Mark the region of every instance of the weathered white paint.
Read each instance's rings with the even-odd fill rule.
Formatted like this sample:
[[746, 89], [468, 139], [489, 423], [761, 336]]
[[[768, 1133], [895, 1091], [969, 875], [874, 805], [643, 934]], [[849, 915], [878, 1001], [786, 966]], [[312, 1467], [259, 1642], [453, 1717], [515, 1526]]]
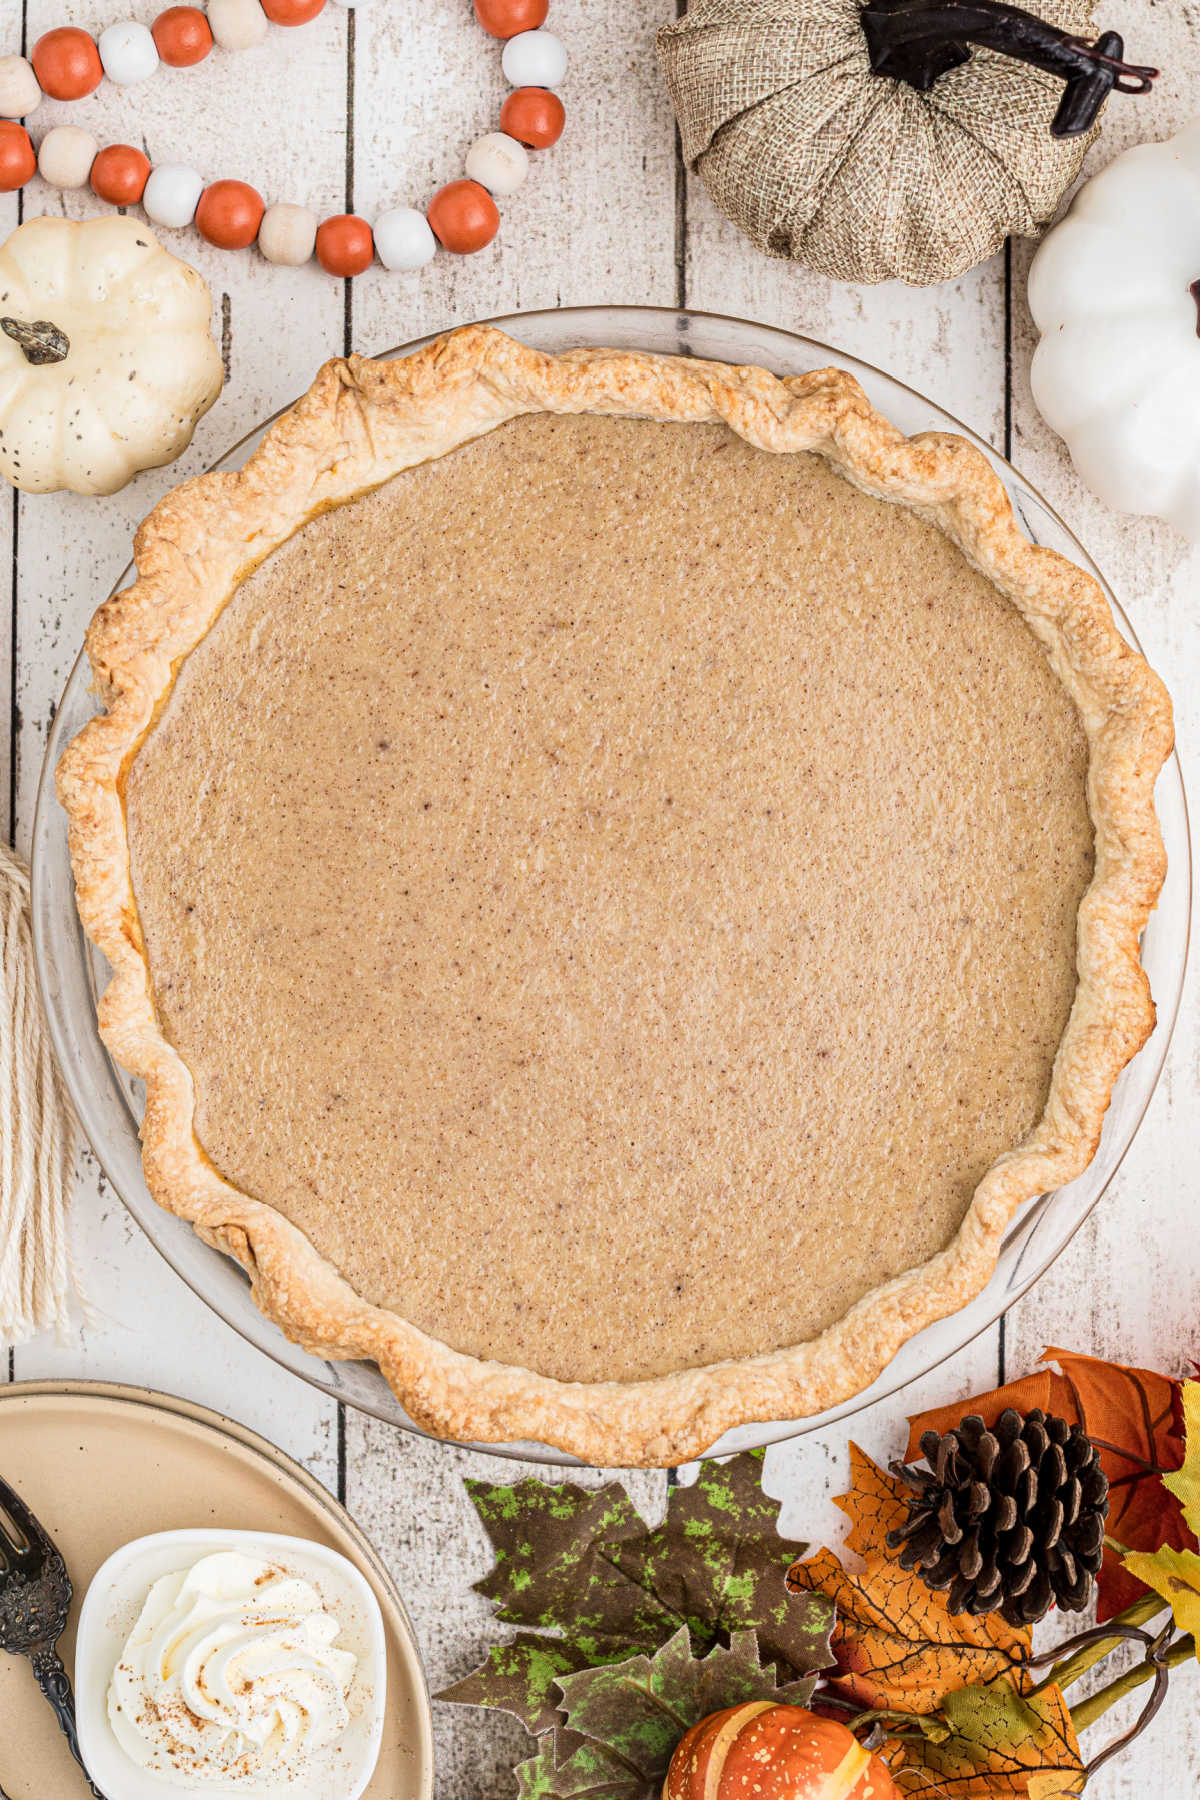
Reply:
[[[351, 293], [316, 272], [269, 268], [251, 255], [214, 252], [188, 232], [171, 241], [203, 270], [226, 317], [232, 379], [179, 466], [144, 476], [114, 500], [0, 497], [0, 568], [7, 569], [17, 521], [17, 842], [27, 843], [44, 732], [90, 613], [127, 561], [132, 527], [159, 495], [305, 386], [318, 360], [346, 346], [374, 352], [444, 325], [519, 308], [595, 302], [685, 303], [790, 327], [849, 350], [925, 392], [1003, 449], [1010, 416], [1013, 457], [1078, 530], [1110, 577], [1175, 695], [1186, 758], [1200, 720], [1196, 595], [1200, 561], [1163, 527], [1115, 518], [1087, 496], [1030, 405], [1026, 375], [1031, 344], [1023, 297], [1025, 246], [941, 290], [850, 289], [756, 255], [717, 213], [697, 183], [678, 179], [673, 124], [657, 76], [651, 37], [670, 0], [554, 1], [551, 20], [569, 46], [568, 133], [504, 210], [500, 239], [475, 259], [440, 258], [415, 277], [370, 271]], [[438, 184], [459, 174], [466, 146], [493, 123], [504, 92], [497, 47], [474, 27], [466, 0], [438, 8], [378, 0], [349, 19], [341, 8], [236, 58], [217, 53], [196, 71], [161, 71], [148, 85], [38, 112], [34, 135], [67, 116], [109, 141], [144, 143], [151, 155], [254, 181], [268, 200], [297, 200], [325, 210], [424, 202]], [[1092, 1222], [1009, 1319], [910, 1391], [856, 1418], [853, 1435], [880, 1458], [903, 1447], [903, 1415], [1028, 1369], [1048, 1340], [1178, 1370], [1200, 1343], [1194, 1323], [1200, 1248], [1191, 1210], [1200, 1197], [1200, 1031], [1186, 1006], [1166, 1076], [1127, 1166]], [[240, 1343], [164, 1266], [85, 1159], [81, 1171], [75, 1238], [99, 1321], [62, 1347], [38, 1342], [14, 1359], [17, 1376], [72, 1374], [139, 1380], [228, 1408], [290, 1449], [332, 1483], [339, 1472], [336, 1409]], [[461, 1485], [467, 1472], [503, 1479], [503, 1465], [415, 1440], [352, 1414], [344, 1418], [343, 1475], [348, 1500], [397, 1572], [423, 1642], [434, 1687], [473, 1666], [488, 1640], [487, 1606], [468, 1590], [487, 1565], [486, 1549]], [[1135, 138], [1165, 134], [1189, 116], [1200, 56], [1194, 12], [1127, 0], [1120, 23], [1133, 59], [1159, 63], [1168, 74], [1152, 101], [1116, 104], [1095, 165]], [[1200, 1787], [1200, 1720], [1194, 1676], [1181, 1671], [1173, 1700], [1135, 1760], [1108, 1766], [1088, 1792], [1099, 1800], [1174, 1800]], [[494, 1720], [439, 1708], [439, 1800], [503, 1800], [522, 1735]], [[787, 1530], [830, 1538], [841, 1528], [830, 1498], [846, 1481], [845, 1431], [836, 1429], [770, 1452], [766, 1484], [784, 1499]], [[100, 0], [28, 0], [28, 40], [68, 19], [98, 29], [113, 16]], [[33, 184], [25, 210], [90, 214], [98, 203]], [[666, 1478], [650, 1474], [632, 1482], [648, 1512], [662, 1507]], [[9, 699], [7, 598], [0, 606], [0, 707]], [[0, 735], [0, 818], [7, 808], [7, 735]], [[1012, 313], [1012, 393], [1006, 394], [1006, 309]], [[0, 227], [16, 223], [16, 200], [0, 198]], [[352, 185], [346, 150], [353, 61]]]

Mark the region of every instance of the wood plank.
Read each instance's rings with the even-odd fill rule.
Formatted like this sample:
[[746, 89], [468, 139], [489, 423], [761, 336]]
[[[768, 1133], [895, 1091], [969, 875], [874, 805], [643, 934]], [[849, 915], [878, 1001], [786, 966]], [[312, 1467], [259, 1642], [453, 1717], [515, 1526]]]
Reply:
[[[470, 258], [439, 257], [415, 278], [373, 270], [353, 284], [354, 347], [372, 352], [450, 325], [511, 310], [596, 302], [671, 303], [674, 286], [674, 130], [649, 49], [660, 0], [637, 0], [623, 8], [620, 26], [578, 0], [555, 0], [548, 26], [562, 33], [572, 61], [563, 93], [568, 123], [562, 141], [534, 159], [529, 181], [502, 209], [501, 235], [487, 250]], [[360, 8], [356, 29], [354, 203], [369, 218], [389, 204], [425, 204], [438, 185], [459, 175], [469, 142], [493, 126], [507, 88], [499, 69], [500, 47], [477, 29], [465, 4], [456, 19], [447, 8]], [[503, 1481], [505, 1464], [409, 1437], [348, 1412], [346, 1501], [383, 1549], [401, 1582], [436, 1689], [479, 1662], [490, 1639], [487, 1605], [469, 1590], [488, 1565], [486, 1546], [461, 1484], [468, 1473]], [[510, 1795], [512, 1767], [527, 1743], [519, 1725], [464, 1709], [436, 1705], [437, 1793], [446, 1800]], [[633, 1478], [639, 1503], [653, 1511], [664, 1503], [666, 1477], [660, 1474]], [[420, 82], [398, 82], [401, 69], [420, 69]]]
[[[1046, 1343], [1055, 1343], [1173, 1373], [1185, 1373], [1195, 1352], [1195, 1296], [1200, 1283], [1200, 1240], [1191, 1223], [1200, 1193], [1200, 1014], [1185, 1000], [1167, 1068], [1137, 1139], [1111, 1189], [1066, 1251], [1007, 1319], [1006, 1343], [1009, 1368], [1015, 1375], [1034, 1365]], [[1027, 374], [1036, 339], [1024, 297], [1031, 249], [1021, 245], [1014, 254], [1013, 458], [1077, 533], [1108, 578], [1174, 698], [1187, 778], [1196, 769], [1194, 747], [1200, 727], [1200, 647], [1195, 628], [1200, 555], [1164, 525], [1116, 515], [1086, 491], [1071, 467], [1065, 448], [1035, 412]], [[1194, 99], [1181, 73], [1198, 67], [1196, 14], [1133, 0], [1120, 23], [1130, 60], [1157, 65], [1165, 72], [1150, 99], [1113, 99], [1106, 112], [1103, 136], [1088, 156], [1087, 173], [1094, 172], [1129, 144], [1167, 136], [1195, 114]], [[1110, 1763], [1087, 1787], [1090, 1800], [1143, 1800], [1146, 1795], [1176, 1796], [1200, 1790], [1200, 1734], [1193, 1669], [1173, 1680], [1169, 1703], [1136, 1749]], [[1132, 1723], [1138, 1703], [1131, 1699], [1089, 1733], [1089, 1750]]]
[[[815, 338], [862, 358], [928, 396], [1002, 447], [1005, 414], [1004, 259], [999, 257], [955, 283], [920, 291], [895, 283], [855, 288], [757, 252], [717, 208], [698, 179], [686, 179], [681, 292], [689, 306], [759, 320]], [[995, 1384], [1000, 1370], [999, 1332], [994, 1327], [934, 1374], [835, 1426], [771, 1448], [766, 1459], [765, 1484], [783, 1500], [782, 1528], [791, 1535], [836, 1544], [844, 1534], [845, 1520], [832, 1502], [848, 1483], [850, 1435], [882, 1461], [903, 1451], [903, 1417], [957, 1393], [967, 1395]]]
[[[190, 232], [162, 234], [165, 245], [201, 269], [213, 290], [216, 330], [223, 340], [231, 378], [187, 453], [171, 468], [144, 473], [111, 499], [27, 496], [21, 502], [17, 832], [26, 844], [46, 731], [90, 614], [129, 559], [133, 529], [157, 498], [185, 476], [198, 472], [261, 419], [301, 390], [330, 348], [340, 348], [343, 292], [317, 269], [277, 272], [253, 254], [217, 252]], [[36, 140], [55, 122], [82, 123], [103, 142], [128, 141], [144, 145], [152, 160], [188, 161], [206, 176], [237, 175], [255, 181], [270, 199], [296, 196], [330, 208], [341, 204], [345, 164], [347, 15], [333, 6], [325, 18], [296, 32], [272, 31], [263, 46], [236, 56], [217, 50], [196, 70], [161, 70], [147, 85], [122, 91], [105, 81], [92, 97], [70, 106], [44, 103], [32, 121]], [[335, 1407], [253, 1350], [189, 1295], [87, 1164], [81, 1177], [74, 1227], [89, 1300], [101, 1316], [63, 1347], [40, 1341], [15, 1356], [18, 1377], [64, 1374], [135, 1379], [226, 1407], [230, 1405], [333, 1483], [337, 1480]], [[96, 216], [109, 210], [86, 191], [60, 195], [37, 179], [26, 192], [26, 212]], [[28, 0], [28, 41], [64, 18], [55, 0]], [[97, 31], [111, 20], [111, 7], [89, 0], [71, 8], [72, 21]]]

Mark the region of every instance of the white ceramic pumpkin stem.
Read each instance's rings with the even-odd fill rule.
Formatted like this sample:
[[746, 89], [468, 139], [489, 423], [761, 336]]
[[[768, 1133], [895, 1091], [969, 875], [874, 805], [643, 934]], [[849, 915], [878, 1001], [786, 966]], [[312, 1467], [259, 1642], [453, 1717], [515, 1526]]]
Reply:
[[0, 329], [19, 346], [27, 361], [33, 365], [55, 364], [65, 360], [70, 351], [70, 342], [65, 332], [48, 320], [37, 320], [27, 323], [7, 316], [0, 318]]

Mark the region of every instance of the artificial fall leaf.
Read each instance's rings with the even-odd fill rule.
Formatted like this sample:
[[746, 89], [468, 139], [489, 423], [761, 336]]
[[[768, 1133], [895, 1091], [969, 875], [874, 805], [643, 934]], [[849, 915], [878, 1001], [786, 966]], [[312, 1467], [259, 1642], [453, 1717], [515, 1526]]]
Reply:
[[[778, 1536], [779, 1504], [761, 1491], [762, 1452], [749, 1452], [722, 1463], [703, 1463], [695, 1485], [672, 1489], [663, 1525], [649, 1529], [619, 1483], [589, 1491], [570, 1484], [549, 1486], [531, 1477], [508, 1487], [473, 1481], [468, 1489], [496, 1553], [495, 1567], [476, 1588], [496, 1603], [498, 1618], [523, 1628], [511, 1643], [495, 1647], [483, 1667], [439, 1695], [444, 1699], [511, 1710], [536, 1735], [560, 1724], [559, 1676], [656, 1650], [686, 1625], [692, 1650], [700, 1655], [741, 1629], [755, 1628], [765, 1662], [777, 1665], [784, 1681], [828, 1664], [832, 1608], [819, 1597], [800, 1607], [784, 1587], [785, 1570], [806, 1547]], [[553, 1751], [561, 1758], [565, 1740]]]
[[1194, 1534], [1200, 1535], [1200, 1381], [1195, 1380], [1182, 1383], [1181, 1408], [1185, 1440], [1185, 1455], [1178, 1472], [1164, 1477], [1165, 1485], [1180, 1503], [1185, 1523]]
[[576, 1747], [563, 1759], [547, 1737], [536, 1755], [517, 1770], [521, 1800], [558, 1800], [587, 1795], [604, 1796], [604, 1800], [657, 1800], [674, 1752], [685, 1732], [710, 1713], [749, 1700], [771, 1700], [794, 1705], [807, 1704], [816, 1681], [813, 1675], [778, 1686], [772, 1669], [763, 1665], [755, 1632], [735, 1631], [727, 1648], [719, 1646], [701, 1658], [693, 1655], [688, 1628], [684, 1626], [652, 1656], [636, 1655], [618, 1663], [563, 1676], [559, 1684], [567, 1729]]
[[1197, 1637], [1197, 1656], [1200, 1657], [1200, 1557], [1195, 1552], [1164, 1546], [1153, 1554], [1134, 1552], [1124, 1558], [1125, 1566], [1135, 1579], [1151, 1588], [1170, 1604], [1176, 1625]]
[[904, 1761], [892, 1771], [899, 1786], [906, 1792], [953, 1796], [957, 1800], [1004, 1800], [1011, 1796], [1033, 1796], [1040, 1789], [1045, 1800], [1077, 1794], [1083, 1789], [1083, 1766], [1070, 1715], [1061, 1691], [1053, 1686], [1041, 1694], [1024, 1696], [1006, 1679], [984, 1686], [971, 1685], [944, 1695], [940, 1711], [951, 1730], [944, 1739], [904, 1739]]
[[901, 1483], [878, 1466], [852, 1441], [849, 1446], [851, 1465], [851, 1487], [845, 1495], [837, 1497], [834, 1502], [851, 1521], [845, 1547], [865, 1559], [887, 1554], [887, 1532], [904, 1525], [908, 1515], [907, 1491]]
[[[1152, 1372], [1052, 1348], [1044, 1354], [1058, 1363], [1058, 1371], [1047, 1368], [983, 1395], [912, 1418], [907, 1458], [918, 1457], [921, 1434], [927, 1430], [943, 1433], [973, 1412], [992, 1425], [1008, 1405], [1024, 1413], [1035, 1407], [1081, 1424], [1098, 1448], [1110, 1486], [1109, 1536], [1129, 1549], [1152, 1552], [1164, 1544], [1183, 1550], [1197, 1547], [1180, 1506], [1163, 1477], [1179, 1469], [1183, 1459], [1179, 1383]], [[1146, 1592], [1114, 1551], [1107, 1551], [1098, 1580], [1098, 1620], [1104, 1623]]]
[[1033, 1697], [1024, 1664], [1030, 1648], [1031, 1632], [1010, 1626], [998, 1615], [951, 1615], [943, 1594], [930, 1591], [915, 1572], [904, 1572], [886, 1547], [886, 1533], [907, 1516], [906, 1488], [851, 1444], [852, 1487], [837, 1503], [851, 1522], [846, 1545], [863, 1560], [861, 1573], [848, 1572], [831, 1552], [823, 1550], [789, 1570], [788, 1583], [796, 1591], [820, 1590], [836, 1603], [838, 1616], [833, 1635], [838, 1690], [864, 1707], [916, 1714], [920, 1734], [890, 1737], [885, 1752], [897, 1784], [904, 1792], [966, 1800], [1003, 1800], [1032, 1793], [1032, 1780], [1044, 1778], [1042, 1800], [1060, 1800], [1081, 1790], [1082, 1766], [1065, 1702], [1057, 1687]]
[[861, 1573], [850, 1573], [828, 1549], [793, 1565], [787, 1576], [792, 1593], [820, 1592], [836, 1605], [837, 1618], [832, 1637], [840, 1689], [862, 1705], [922, 1714], [935, 1712], [946, 1692], [974, 1683], [986, 1684], [1006, 1675], [1016, 1675], [1029, 1651], [1030, 1632], [1011, 1626], [998, 1615], [950, 1615], [943, 1594], [932, 1592], [915, 1572], [905, 1572], [886, 1550], [883, 1537], [905, 1510], [903, 1486], [852, 1445], [853, 1487], [838, 1503], [851, 1519], [850, 1546], [865, 1560]]

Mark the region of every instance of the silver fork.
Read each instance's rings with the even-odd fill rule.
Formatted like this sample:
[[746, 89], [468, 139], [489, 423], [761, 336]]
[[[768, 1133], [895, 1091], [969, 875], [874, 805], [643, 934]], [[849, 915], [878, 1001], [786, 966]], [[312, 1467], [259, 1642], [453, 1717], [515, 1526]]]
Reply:
[[55, 1646], [67, 1623], [73, 1589], [61, 1554], [47, 1532], [13, 1488], [0, 1477], [0, 1650], [27, 1657], [44, 1695], [51, 1704], [70, 1749], [97, 1800], [105, 1798], [89, 1778], [79, 1750], [74, 1701], [70, 1680]]

